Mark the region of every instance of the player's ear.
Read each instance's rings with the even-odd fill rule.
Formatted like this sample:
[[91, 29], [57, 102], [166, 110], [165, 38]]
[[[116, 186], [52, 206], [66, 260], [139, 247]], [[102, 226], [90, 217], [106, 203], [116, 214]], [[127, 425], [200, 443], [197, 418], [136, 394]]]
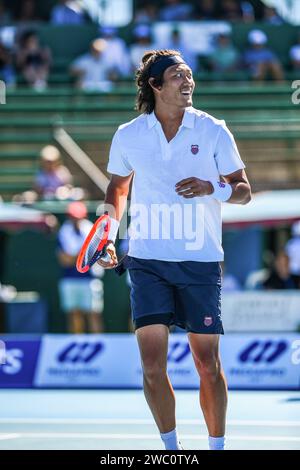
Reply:
[[152, 89], [159, 91], [161, 90], [161, 86], [157, 85], [155, 82], [155, 78], [151, 77], [151, 79], [150, 77], [148, 81], [149, 85], [153, 88]]

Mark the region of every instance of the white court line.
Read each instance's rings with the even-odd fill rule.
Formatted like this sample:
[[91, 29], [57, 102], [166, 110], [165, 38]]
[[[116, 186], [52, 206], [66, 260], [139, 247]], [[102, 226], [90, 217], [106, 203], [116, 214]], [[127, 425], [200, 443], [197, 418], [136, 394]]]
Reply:
[[[11, 439], [15, 438], [44, 439], [99, 439], [106, 440], [104, 439], [113, 440], [146, 440], [144, 439], [159, 440], [162, 438], [157, 434], [114, 434], [92, 433], [20, 433], [15, 435], [11, 434]], [[266, 441], [289, 442], [300, 442], [300, 437], [290, 436], [260, 436], [244, 435], [246, 436], [227, 435], [227, 441]], [[190, 440], [207, 440], [207, 435], [188, 434], [184, 434], [180, 436], [183, 441], [183, 439]], [[0, 440], [2, 436], [7, 438], [8, 434], [0, 435]]]
[[[101, 418], [97, 419], [91, 418], [0, 418], [0, 424], [88, 424], [111, 425], [115, 424], [120, 425], [154, 425], [154, 421], [151, 419], [128, 419], [106, 418]], [[258, 427], [256, 426], [292, 427], [300, 427], [300, 421], [292, 421], [254, 420], [228, 420], [226, 425], [237, 426], [244, 426], [248, 427], [253, 426]], [[177, 422], [180, 425], [205, 425], [204, 421], [200, 419], [178, 419]]]
[[20, 437], [20, 434], [0, 434], [0, 440], [4, 440], [15, 439]]

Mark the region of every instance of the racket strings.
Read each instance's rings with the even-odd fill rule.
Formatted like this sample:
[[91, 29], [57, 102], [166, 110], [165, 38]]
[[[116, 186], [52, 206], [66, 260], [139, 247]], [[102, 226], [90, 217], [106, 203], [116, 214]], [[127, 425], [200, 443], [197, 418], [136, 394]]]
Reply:
[[103, 238], [106, 224], [104, 223], [100, 224], [92, 238], [87, 248], [84, 259], [84, 263], [85, 265], [89, 265], [94, 262], [94, 257], [95, 257], [99, 256], [98, 247]]

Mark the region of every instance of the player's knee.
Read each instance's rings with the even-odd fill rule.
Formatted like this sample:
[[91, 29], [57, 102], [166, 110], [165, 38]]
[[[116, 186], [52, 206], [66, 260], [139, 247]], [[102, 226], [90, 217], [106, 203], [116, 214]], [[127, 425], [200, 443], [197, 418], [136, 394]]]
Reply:
[[213, 382], [217, 380], [221, 372], [221, 365], [219, 357], [213, 355], [211, 356], [199, 357], [195, 358], [194, 357], [197, 370], [202, 380], [208, 380]]
[[147, 361], [142, 363], [143, 373], [144, 379], [147, 383], [147, 384], [151, 386], [154, 385], [160, 381], [165, 377], [166, 373], [166, 367], [154, 361]]

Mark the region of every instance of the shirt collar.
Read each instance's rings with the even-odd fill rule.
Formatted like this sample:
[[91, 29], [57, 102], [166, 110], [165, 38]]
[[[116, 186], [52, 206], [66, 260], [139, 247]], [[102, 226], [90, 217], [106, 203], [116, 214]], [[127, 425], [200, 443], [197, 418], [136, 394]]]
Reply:
[[[182, 122], [182, 126], [189, 128], [194, 128], [195, 120], [195, 115], [192, 107], [188, 107], [190, 108], [186, 108], [184, 114]], [[158, 121], [154, 112], [153, 110], [153, 112], [147, 115], [148, 129], [150, 129], [156, 125]]]

